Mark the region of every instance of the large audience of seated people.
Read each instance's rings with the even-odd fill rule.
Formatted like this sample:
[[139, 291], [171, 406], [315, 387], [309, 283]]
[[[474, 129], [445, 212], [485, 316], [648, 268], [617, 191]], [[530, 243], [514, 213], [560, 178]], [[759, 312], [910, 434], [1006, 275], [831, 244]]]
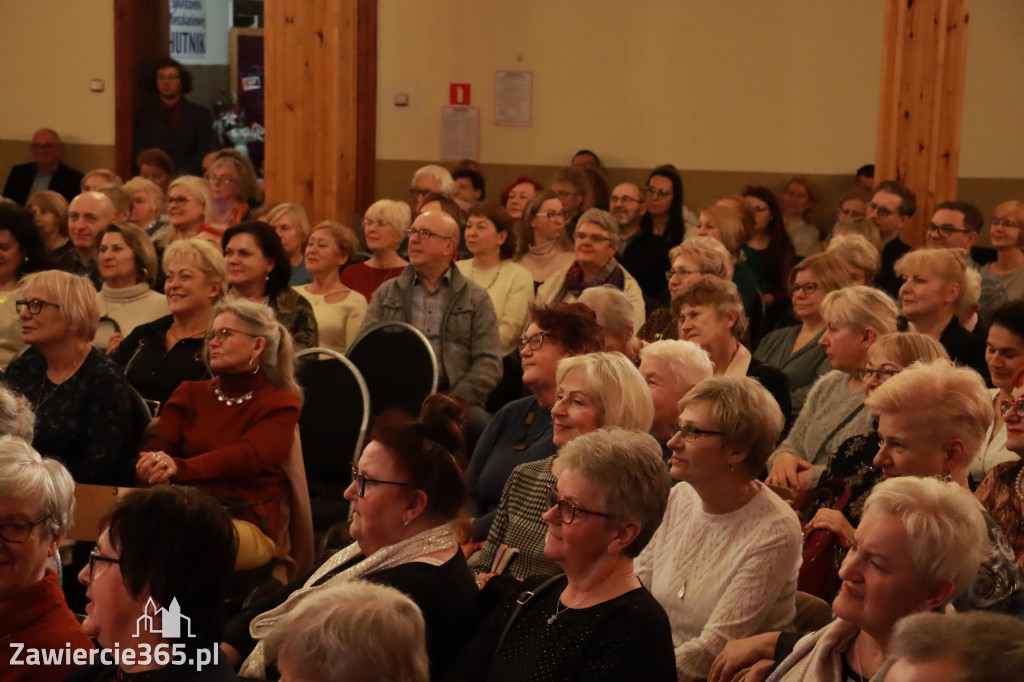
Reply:
[[[266, 205], [255, 167], [233, 148], [208, 153], [202, 176], [176, 172], [167, 152], [151, 148], [138, 154], [139, 175], [127, 181], [98, 168], [53, 191], [42, 180], [0, 207], [0, 641], [26, 651], [67, 650], [68, 658], [19, 667], [14, 656], [0, 655], [0, 680], [566, 680], [855, 681], [1018, 679], [1024, 656], [1024, 200], [1002, 201], [990, 211], [991, 250], [977, 248], [984, 214], [965, 201], [942, 202], [916, 241], [900, 235], [918, 206], [914, 192], [863, 167], [824, 230], [817, 187], [800, 176], [775, 189], [751, 183], [693, 213], [685, 204], [682, 174], [669, 164], [611, 183], [597, 153], [583, 148], [549, 178], [518, 177], [502, 190], [472, 161], [418, 168], [406, 199], [379, 198], [353, 227], [294, 202]], [[314, 557], [303, 449], [303, 418], [325, 409], [304, 397], [301, 349], [320, 348], [343, 354], [385, 321], [415, 326], [434, 355], [438, 386], [416, 412], [374, 409], [346, 480], [348, 519], [319, 534]], [[121, 655], [141, 647], [184, 654], [143, 658]], [[96, 513], [94, 489], [109, 497]]]

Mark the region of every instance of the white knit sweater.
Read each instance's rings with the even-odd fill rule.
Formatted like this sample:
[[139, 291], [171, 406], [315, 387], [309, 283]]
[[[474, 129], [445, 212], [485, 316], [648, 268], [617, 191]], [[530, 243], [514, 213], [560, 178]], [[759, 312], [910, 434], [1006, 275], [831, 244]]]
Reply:
[[[800, 525], [796, 515], [777, 495], [758, 482], [759, 493], [743, 507], [731, 513], [714, 515], [704, 512], [699, 495], [685, 481], [673, 487], [663, 521], [646, 548], [635, 561], [636, 574], [664, 608], [671, 622], [679, 680], [706, 679], [714, 660], [728, 641], [790, 627], [795, 615], [795, 593], [802, 546]], [[685, 594], [681, 599], [678, 595], [685, 580]]]

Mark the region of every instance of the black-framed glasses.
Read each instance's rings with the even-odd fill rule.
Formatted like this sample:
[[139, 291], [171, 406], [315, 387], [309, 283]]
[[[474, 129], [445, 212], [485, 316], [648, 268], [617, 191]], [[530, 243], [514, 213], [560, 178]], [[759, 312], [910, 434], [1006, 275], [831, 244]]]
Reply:
[[557, 219], [564, 221], [568, 220], [569, 216], [567, 212], [549, 211], [545, 212], [535, 214], [539, 218], [544, 218], [550, 221], [553, 221]]
[[645, 188], [645, 192], [648, 196], [652, 197], [656, 197], [665, 198], [672, 195], [672, 190], [668, 190], [656, 188], [649, 186]]
[[555, 486], [549, 485], [547, 488], [547, 500], [548, 508], [557, 507], [560, 519], [563, 524], [568, 525], [572, 524], [577, 513], [589, 514], [606, 518], [617, 518], [616, 516], [603, 512], [596, 511], [583, 508], [576, 505], [570, 501], [560, 497]]
[[520, 351], [524, 350], [527, 346], [533, 351], [539, 351], [543, 346], [546, 338], [550, 338], [560, 342], [562, 340], [555, 335], [543, 331], [539, 331], [528, 337], [523, 337], [519, 339], [518, 345]]
[[192, 198], [182, 195], [172, 196], [167, 199], [168, 206], [181, 206], [187, 204]]
[[1005, 228], [1018, 229], [1024, 228], [1024, 223], [1012, 220], [993, 217], [989, 220], [992, 227], [997, 227], [1001, 226]]
[[96, 562], [120, 565], [122, 563], [120, 559], [105, 556], [101, 554], [99, 548], [95, 546], [89, 555], [89, 572], [90, 582], [92, 582], [94, 575]]
[[721, 436], [725, 434], [723, 432], [698, 428], [688, 425], [681, 426], [672, 422], [669, 426], [672, 436], [679, 435], [686, 442], [693, 443], [700, 437], [710, 436], [714, 435]]
[[21, 543], [27, 540], [35, 527], [51, 518], [51, 515], [46, 515], [35, 521], [31, 521], [19, 519], [6, 519], [0, 520], [0, 538], [9, 543]]
[[428, 189], [412, 188], [410, 190], [410, 195], [415, 198], [416, 198], [430, 194], [433, 190]]
[[789, 287], [789, 291], [791, 296], [797, 293], [802, 292], [808, 295], [814, 294], [818, 290], [819, 286], [816, 282], [810, 282], [805, 284], [791, 284]]
[[610, 237], [601, 235], [576, 231], [573, 236], [575, 242], [586, 242], [588, 241], [597, 244], [599, 244], [610, 241]]
[[379, 484], [384, 484], [402, 486], [413, 486], [408, 482], [404, 482], [390, 481], [368, 478], [364, 474], [360, 473], [356, 467], [352, 467], [352, 474], [353, 482], [356, 486], [357, 495], [361, 498], [365, 496], [366, 483]]
[[1000, 405], [1000, 415], [1005, 419], [1012, 411], [1018, 416], [1024, 415], [1024, 396], [1015, 401], [1011, 400], [1002, 401]]
[[405, 231], [406, 236], [411, 239], [413, 236], [417, 236], [422, 240], [428, 240], [432, 238], [447, 240], [453, 240], [454, 238], [430, 231], [431, 230], [408, 228]]
[[866, 205], [868, 211], [875, 211], [879, 218], [885, 219], [896, 212], [880, 205], [879, 205], [872, 201], [868, 201]]
[[16, 311], [19, 315], [27, 308], [31, 315], [36, 315], [40, 314], [44, 306], [50, 306], [58, 309], [61, 307], [59, 304], [46, 301], [38, 298], [27, 300], [22, 299], [15, 301]]
[[859, 377], [862, 382], [866, 382], [869, 377], [875, 377], [880, 381], [885, 381], [899, 373], [900, 370], [885, 368], [874, 369], [870, 368], [859, 368], [857, 371]]
[[234, 335], [239, 334], [254, 338], [260, 335], [225, 327], [220, 329], [210, 331], [203, 335], [205, 339], [208, 343], [215, 340], [222, 343], [228, 340]]
[[955, 233], [966, 233], [970, 230], [957, 228], [949, 224], [944, 224], [940, 225], [932, 222], [930, 222], [925, 225], [926, 233], [934, 231], [947, 238], [951, 236]]
[[685, 268], [675, 268], [677, 269], [672, 269], [665, 272], [665, 276], [667, 280], [671, 280], [675, 277], [683, 278], [691, 275], [698, 274], [696, 275], [705, 274], [701, 271], [692, 270]]

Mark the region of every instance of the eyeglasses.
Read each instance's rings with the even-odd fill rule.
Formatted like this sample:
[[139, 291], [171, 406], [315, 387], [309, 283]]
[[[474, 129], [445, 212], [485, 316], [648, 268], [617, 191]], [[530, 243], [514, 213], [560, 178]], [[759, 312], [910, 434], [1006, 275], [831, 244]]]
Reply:
[[562, 523], [566, 525], [572, 524], [577, 513], [589, 514], [606, 518], [618, 518], [613, 515], [606, 513], [587, 509], [577, 506], [568, 500], [559, 497], [556, 486], [547, 486], [547, 503], [549, 508], [554, 507], [558, 508], [559, 516]]
[[884, 368], [877, 369], [865, 368], [859, 368], [857, 371], [859, 377], [862, 382], [866, 382], [869, 377], [875, 377], [880, 381], [885, 381], [899, 373], [899, 370]]
[[802, 292], [808, 295], [815, 293], [819, 287], [818, 283], [811, 282], [804, 284], [790, 284], [789, 291], [791, 296], [799, 292]]
[[51, 518], [49, 514], [35, 521], [12, 519], [0, 520], [0, 539], [10, 543], [20, 543], [26, 541], [36, 526]]
[[374, 227], [378, 228], [382, 228], [386, 226], [390, 226], [389, 222], [379, 219], [364, 219], [362, 223], [365, 229], [369, 229]]
[[1001, 226], [1005, 228], [1017, 229], [1021, 229], [1024, 225], [1019, 222], [1011, 220], [994, 217], [990, 219], [990, 225], [993, 227], [997, 227]]
[[552, 334], [543, 331], [539, 331], [528, 337], [519, 338], [519, 350], [522, 351], [528, 346], [532, 351], [539, 351], [543, 346], [546, 338], [550, 338], [561, 342], [560, 338]]
[[685, 442], [692, 443], [696, 441], [699, 437], [715, 435], [722, 436], [724, 432], [703, 429], [695, 427], [689, 425], [681, 426], [672, 422], [669, 426], [670, 431], [673, 437], [678, 434]]
[[120, 565], [122, 562], [118, 559], [102, 555], [98, 547], [96, 547], [89, 553], [89, 574], [90, 582], [92, 582], [94, 575], [96, 562], [102, 562], [112, 564]]
[[56, 148], [60, 146], [59, 144], [49, 143], [33, 143], [29, 145], [33, 149], [51, 149]]
[[236, 178], [231, 175], [211, 175], [206, 179], [212, 184], [224, 184], [236, 182]]
[[940, 225], [930, 222], [925, 225], [926, 233], [934, 231], [939, 233], [944, 237], [948, 237], [956, 233], [966, 233], [970, 230], [956, 228], [952, 225], [946, 224]]
[[885, 219], [896, 213], [894, 211], [870, 201], [866, 205], [868, 211], [875, 211], [879, 218]]
[[36, 315], [40, 314], [44, 306], [51, 306], [58, 309], [61, 307], [59, 304], [46, 301], [38, 298], [36, 298], [29, 300], [19, 300], [15, 301], [16, 311], [19, 315], [27, 308], [31, 315]]
[[222, 343], [228, 340], [235, 334], [239, 334], [254, 338], [260, 335], [252, 334], [241, 330], [237, 330], [229, 328], [222, 328], [215, 330], [211, 330], [204, 335], [205, 340], [209, 343], [215, 340]]
[[645, 192], [648, 196], [652, 197], [657, 196], [655, 197], [665, 198], [673, 194], [671, 190], [660, 189], [649, 186], [645, 188]]
[[560, 199], [564, 199], [570, 196], [577, 196], [581, 194], [580, 192], [565, 190], [561, 190], [554, 192]]
[[407, 482], [401, 482], [372, 479], [358, 472], [357, 468], [353, 466], [352, 471], [353, 482], [356, 486], [357, 495], [361, 498], [365, 496], [365, 488], [367, 483], [395, 485], [402, 486], [412, 486], [412, 484]]
[[621, 203], [632, 202], [641, 203], [641, 200], [628, 195], [622, 196], [613, 195], [609, 198], [610, 203]]
[[180, 206], [188, 203], [192, 198], [180, 195], [178, 196], [173, 196], [168, 198], [167, 202], [169, 206]]
[[431, 238], [435, 238], [445, 240], [453, 240], [454, 238], [443, 235], [424, 229], [407, 228], [404, 233], [411, 239], [413, 236], [417, 236], [422, 240], [427, 240]]
[[606, 236], [588, 233], [578, 232], [575, 232], [573, 237], [575, 242], [591, 242], [598, 244], [605, 242], [610, 241], [610, 238]]
[[683, 278], [695, 274], [704, 274], [702, 271], [690, 270], [686, 268], [676, 268], [665, 272], [666, 279], [671, 280], [675, 277]]
[[567, 212], [548, 211], [541, 213], [536, 213], [537, 217], [542, 217], [550, 221], [553, 221], [557, 219], [564, 221], [568, 220], [569, 216]]
[[1010, 400], [1001, 402], [1000, 411], [1001, 416], [1005, 419], [1012, 413], [1014, 413], [1018, 416], [1024, 415], [1024, 396], [1014, 401]]
[[415, 198], [416, 198], [430, 194], [433, 191], [428, 189], [424, 189], [410, 188], [410, 195]]

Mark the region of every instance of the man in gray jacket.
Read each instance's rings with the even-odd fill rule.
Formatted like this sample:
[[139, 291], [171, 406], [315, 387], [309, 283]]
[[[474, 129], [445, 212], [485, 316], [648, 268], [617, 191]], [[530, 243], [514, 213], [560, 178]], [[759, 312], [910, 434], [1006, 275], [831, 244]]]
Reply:
[[363, 322], [360, 335], [382, 322], [397, 321], [409, 323], [424, 333], [429, 340], [438, 359], [439, 373], [439, 389], [471, 406], [481, 406], [502, 376], [498, 325], [492, 302], [486, 290], [463, 276], [453, 263], [459, 241], [459, 228], [452, 216], [439, 212], [429, 212], [420, 215], [407, 232], [409, 265], [399, 277], [386, 281], [374, 293]]

